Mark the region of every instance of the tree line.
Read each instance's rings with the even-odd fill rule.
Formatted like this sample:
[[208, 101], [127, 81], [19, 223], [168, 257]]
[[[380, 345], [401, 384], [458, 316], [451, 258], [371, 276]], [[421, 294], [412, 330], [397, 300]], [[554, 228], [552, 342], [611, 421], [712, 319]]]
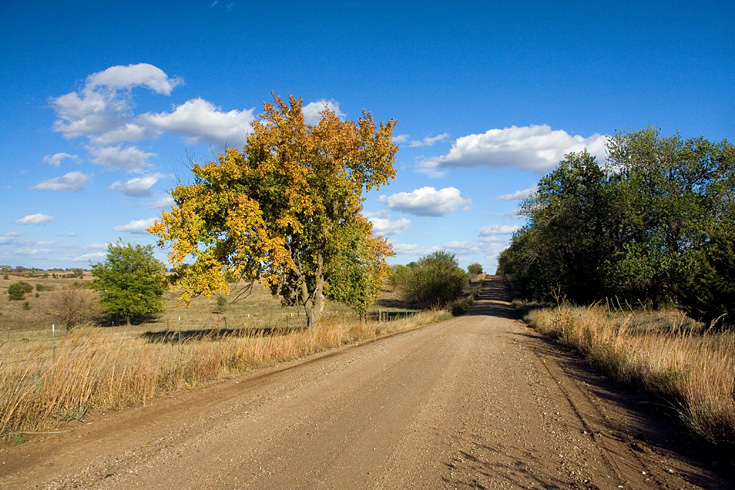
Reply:
[[528, 223], [513, 236], [511, 245], [499, 255], [498, 274], [516, 274], [523, 286], [522, 293], [526, 298], [545, 301], [562, 296], [576, 303], [584, 304], [611, 298], [630, 303], [647, 303], [656, 308], [664, 304], [674, 304], [695, 318], [708, 322], [731, 323], [735, 308], [735, 148], [727, 140], [712, 142], [704, 138], [663, 137], [658, 129], [650, 128], [637, 131], [618, 132], [608, 141], [608, 160], [602, 165], [586, 151], [568, 154], [555, 170], [540, 180], [536, 192], [522, 203], [521, 210]]

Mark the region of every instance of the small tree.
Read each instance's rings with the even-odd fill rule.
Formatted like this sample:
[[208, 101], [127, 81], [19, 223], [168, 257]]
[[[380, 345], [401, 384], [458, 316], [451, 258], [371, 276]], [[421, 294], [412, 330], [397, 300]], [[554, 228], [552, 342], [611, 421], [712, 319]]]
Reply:
[[60, 290], [54, 291], [50, 296], [46, 312], [53, 319], [63, 325], [69, 330], [82, 323], [92, 320], [98, 311], [97, 298], [94, 292], [85, 288], [81, 285], [74, 285]]
[[399, 280], [399, 286], [403, 291], [405, 298], [409, 301], [417, 303], [426, 308], [441, 307], [461, 297], [468, 280], [467, 272], [458, 267], [458, 263], [454, 255], [445, 251], [438, 251], [420, 259], [418, 263], [404, 271]]
[[481, 264], [477, 263], [473, 263], [468, 266], [468, 273], [472, 275], [478, 275], [483, 273], [483, 269]]
[[104, 313], [113, 318], [123, 318], [129, 325], [132, 318], [150, 315], [162, 311], [164, 287], [166, 280], [164, 273], [164, 265], [153, 256], [153, 246], [124, 244], [121, 240], [108, 246], [108, 253], [105, 262], [92, 265], [92, 272], [95, 278], [90, 287], [100, 292], [100, 303]]

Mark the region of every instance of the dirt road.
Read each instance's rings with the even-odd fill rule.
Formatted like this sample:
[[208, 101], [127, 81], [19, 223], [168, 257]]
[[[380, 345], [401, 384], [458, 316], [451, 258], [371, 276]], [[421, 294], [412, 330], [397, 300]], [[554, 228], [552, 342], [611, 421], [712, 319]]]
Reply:
[[728, 488], [729, 483], [692, 463], [671, 449], [668, 420], [654, 420], [633, 409], [637, 399], [629, 394], [623, 396], [513, 318], [501, 280], [487, 282], [482, 298], [467, 315], [422, 329], [339, 350], [191, 392], [162, 397], [148, 405], [105, 416], [96, 416], [64, 432], [0, 451], [0, 488], [213, 489], [588, 488]]

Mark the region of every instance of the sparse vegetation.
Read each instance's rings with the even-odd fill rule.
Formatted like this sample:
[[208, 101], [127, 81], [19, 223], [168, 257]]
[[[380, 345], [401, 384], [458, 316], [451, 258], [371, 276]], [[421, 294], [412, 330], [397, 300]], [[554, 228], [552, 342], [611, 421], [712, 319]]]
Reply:
[[735, 332], [708, 329], [675, 310], [652, 312], [643, 311], [632, 313], [612, 310], [604, 306], [576, 307], [563, 303], [556, 308], [531, 310], [525, 319], [535, 328], [578, 350], [593, 364], [620, 381], [638, 386], [665, 399], [672, 407], [676, 407], [685, 423], [697, 434], [715, 443], [735, 443], [735, 399], [732, 394], [735, 383]]
[[98, 299], [96, 294], [92, 291], [83, 287], [83, 285], [72, 285], [51, 293], [46, 310], [46, 312], [52, 320], [66, 327], [69, 331], [77, 325], [92, 321], [99, 312]]

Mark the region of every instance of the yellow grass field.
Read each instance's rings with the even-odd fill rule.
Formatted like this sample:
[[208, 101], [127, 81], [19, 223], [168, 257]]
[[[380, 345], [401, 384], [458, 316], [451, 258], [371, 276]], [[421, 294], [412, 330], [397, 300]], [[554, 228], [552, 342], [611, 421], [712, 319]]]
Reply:
[[[70, 332], [57, 326], [52, 336], [53, 316], [48, 314], [48, 302], [54, 291], [72, 284], [80, 279], [9, 274], [0, 284], [4, 296], [0, 300], [0, 435], [7, 439], [22, 437], [23, 433], [50, 430], [63, 421], [81, 417], [90, 410], [116, 409], [132, 403], [142, 403], [160, 393], [189, 388], [211, 380], [233, 376], [251, 369], [297, 358], [359, 340], [417, 327], [438, 320], [443, 312], [417, 312], [404, 307], [393, 291], [385, 290], [374, 307], [373, 319], [363, 323], [345, 307], [329, 304], [317, 328], [304, 329], [303, 312], [296, 308], [281, 308], [279, 300], [256, 284], [248, 297], [223, 305], [215, 299], [197, 298], [189, 309], [177, 307], [175, 290], [166, 294], [166, 310], [152, 322], [129, 326], [99, 327], [91, 324], [75, 328]], [[10, 301], [6, 293], [8, 285], [21, 279], [34, 285], [34, 291], [19, 301]], [[35, 291], [36, 284], [42, 285], [39, 292]]]
[[682, 418], [694, 432], [715, 443], [735, 443], [735, 332], [729, 331], [720, 332], [707, 329], [675, 311], [651, 312], [627, 312], [611, 310], [603, 305], [584, 308], [561, 304], [556, 308], [531, 310], [525, 319], [535, 328], [578, 350], [594, 364], [617, 379], [640, 387], [661, 397], [676, 407]]

